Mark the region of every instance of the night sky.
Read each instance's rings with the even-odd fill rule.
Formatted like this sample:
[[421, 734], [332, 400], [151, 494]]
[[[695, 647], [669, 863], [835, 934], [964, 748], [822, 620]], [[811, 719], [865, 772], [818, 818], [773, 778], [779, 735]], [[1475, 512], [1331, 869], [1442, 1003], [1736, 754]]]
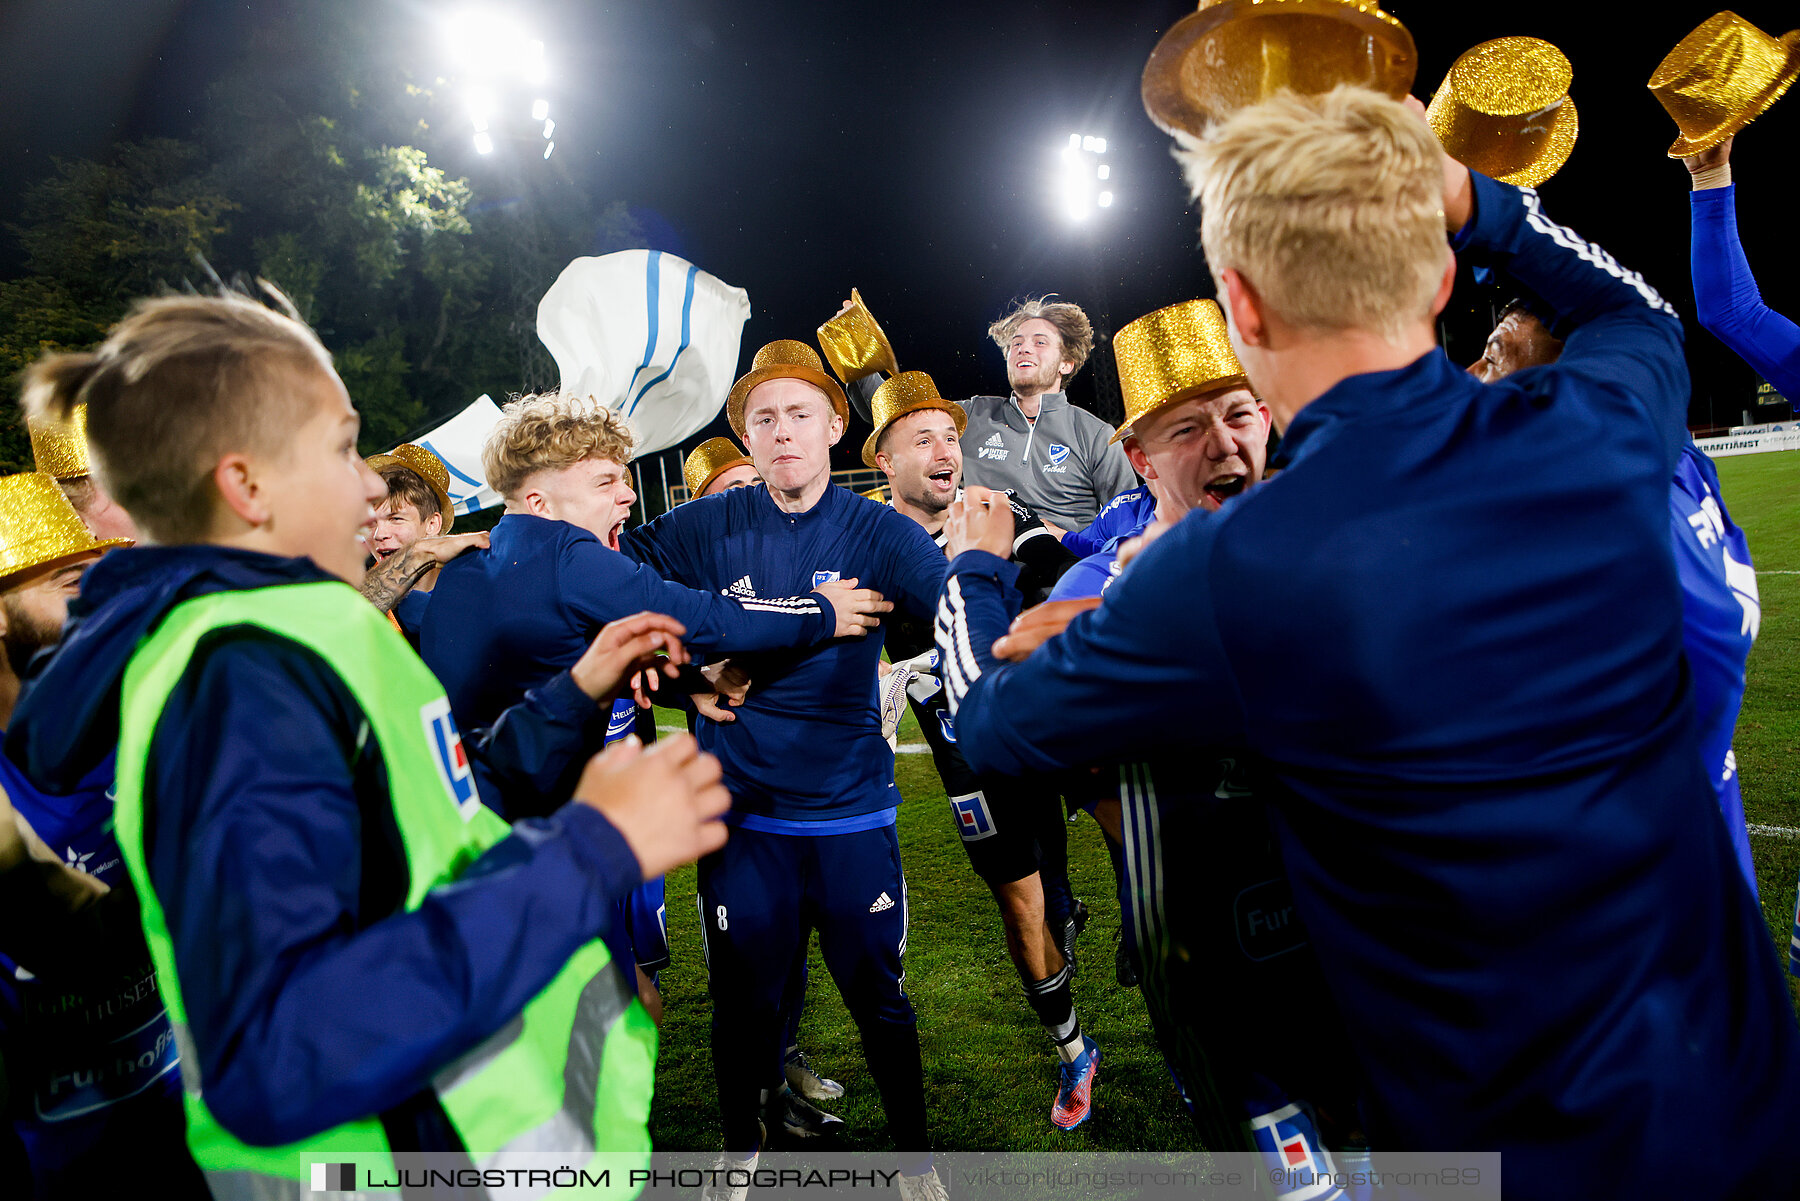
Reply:
[[[890, 333], [902, 367], [931, 371], [947, 395], [1005, 392], [1003, 365], [983, 330], [1015, 295], [1057, 291], [1120, 324], [1162, 305], [1211, 294], [1191, 212], [1167, 143], [1141, 110], [1138, 79], [1152, 45], [1192, 5], [1171, 1], [841, 4], [664, 0], [626, 4], [539, 0], [501, 4], [549, 42], [559, 166], [599, 200], [623, 199], [647, 231], [648, 241], [748, 290], [754, 306], [741, 361], [774, 337], [810, 338], [854, 284]], [[1427, 100], [1458, 53], [1489, 37], [1526, 33], [1553, 41], [1571, 58], [1582, 132], [1568, 166], [1542, 189], [1550, 214], [1604, 245], [1689, 314], [1687, 172], [1664, 154], [1676, 130], [1644, 85], [1662, 55], [1715, 9], [1697, 4], [1446, 5], [1442, 0], [1394, 0], [1387, 9], [1409, 25], [1421, 54], [1415, 93]], [[11, 215], [20, 187], [43, 172], [51, 155], [99, 155], [113, 139], [186, 132], [204, 112], [204, 85], [242, 53], [260, 6], [211, 0], [7, 0], [0, 26], [0, 215]], [[1769, 304], [1800, 314], [1800, 286], [1791, 278], [1790, 190], [1779, 183], [1800, 125], [1800, 99], [1785, 99], [1741, 136], [1735, 161], [1741, 230]], [[1057, 150], [1076, 131], [1107, 137], [1118, 203], [1077, 227], [1051, 203]], [[1731, 423], [1749, 402], [1754, 374], [1690, 321], [1695, 424]], [[383, 52], [421, 80], [444, 68], [433, 23], [449, 6], [369, 1]], [[504, 198], [522, 172], [545, 168], [535, 155], [478, 157], [464, 141], [446, 142], [432, 160], [470, 179], [484, 199]], [[1469, 285], [1457, 293], [1447, 323], [1449, 352], [1460, 363], [1478, 355], [1498, 295]], [[1741, 0], [1734, 10], [1776, 35], [1796, 10], [1769, 0]], [[1085, 398], [1087, 370], [1071, 392]]]

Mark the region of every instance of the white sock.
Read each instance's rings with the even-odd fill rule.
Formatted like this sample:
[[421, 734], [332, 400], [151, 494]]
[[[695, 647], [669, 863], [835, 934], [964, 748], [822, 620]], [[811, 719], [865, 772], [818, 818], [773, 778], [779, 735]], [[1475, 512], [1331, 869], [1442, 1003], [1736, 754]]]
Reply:
[[1061, 1061], [1065, 1063], [1072, 1063], [1080, 1056], [1084, 1049], [1084, 1039], [1078, 1030], [1070, 1040], [1056, 1045], [1057, 1052]]

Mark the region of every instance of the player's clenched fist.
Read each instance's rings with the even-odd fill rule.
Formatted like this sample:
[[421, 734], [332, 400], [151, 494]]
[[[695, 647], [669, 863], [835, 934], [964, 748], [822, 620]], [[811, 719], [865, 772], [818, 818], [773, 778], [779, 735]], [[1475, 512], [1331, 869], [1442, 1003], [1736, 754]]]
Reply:
[[837, 623], [834, 637], [860, 637], [880, 625], [879, 614], [891, 611], [894, 606], [875, 590], [857, 588], [858, 580], [853, 578], [827, 582], [813, 590], [831, 604]]
[[1002, 558], [1010, 558], [1015, 529], [1014, 516], [1009, 499], [1005, 493], [977, 486], [967, 486], [960, 498], [953, 502], [948, 509], [946, 527], [947, 553], [953, 559], [965, 550], [984, 550]]
[[574, 792], [574, 800], [598, 810], [617, 828], [637, 859], [644, 880], [652, 879], [724, 846], [728, 832], [721, 819], [731, 805], [717, 758], [700, 751], [691, 734], [675, 734], [646, 751], [634, 736], [623, 739], [589, 761]]

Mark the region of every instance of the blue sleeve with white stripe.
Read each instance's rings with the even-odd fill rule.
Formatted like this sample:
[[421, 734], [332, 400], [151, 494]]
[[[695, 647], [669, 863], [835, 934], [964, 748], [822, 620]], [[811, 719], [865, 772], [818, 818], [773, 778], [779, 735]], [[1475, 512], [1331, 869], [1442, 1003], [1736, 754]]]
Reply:
[[[711, 655], [802, 647], [830, 639], [836, 631], [835, 612], [818, 596], [743, 599], [692, 588], [663, 577], [683, 578], [686, 549], [678, 526], [666, 517], [628, 534], [643, 563], [591, 541], [570, 542], [559, 565], [565, 600], [585, 619], [600, 625], [646, 610], [673, 616], [687, 628], [683, 643], [693, 650]], [[666, 535], [654, 540], [646, 536], [650, 530]]]
[[[965, 552], [952, 563], [935, 624], [942, 675], [963, 756], [978, 773], [1010, 774], [1059, 769], [1115, 760], [1162, 739], [1185, 746], [1240, 741], [1244, 728], [1239, 695], [1216, 630], [1206, 574], [1214, 522], [1187, 519], [1147, 549], [1109, 589], [1105, 605], [1077, 616], [1061, 635], [1047, 641], [1023, 663], [1005, 664], [992, 657], [991, 644], [1006, 631], [1014, 611], [1010, 599], [1012, 566], [982, 551]], [[1195, 721], [1195, 704], [1205, 704], [1205, 723]]]
[[1546, 217], [1535, 189], [1511, 187], [1471, 171], [1476, 207], [1474, 219], [1452, 240], [1455, 250], [1469, 248], [1541, 299], [1554, 313], [1553, 331], [1566, 341], [1559, 362], [1543, 370], [1577, 375], [1628, 393], [1641, 403], [1663, 441], [1666, 469], [1672, 473], [1681, 448], [1687, 442], [1686, 412], [1691, 387], [1682, 346], [1682, 328], [1674, 308], [1636, 272], [1623, 268], [1609, 252]]

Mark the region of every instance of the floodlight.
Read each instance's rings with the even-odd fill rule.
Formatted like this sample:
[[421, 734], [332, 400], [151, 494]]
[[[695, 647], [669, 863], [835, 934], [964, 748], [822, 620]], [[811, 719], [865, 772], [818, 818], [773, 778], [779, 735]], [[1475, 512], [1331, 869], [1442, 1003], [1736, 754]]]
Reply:
[[1110, 175], [1110, 168], [1108, 164], [1101, 163], [1097, 169], [1097, 178], [1103, 181], [1108, 179]]
[[542, 121], [547, 119], [549, 114], [549, 103], [547, 99], [539, 98], [534, 101], [531, 110], [531, 116], [534, 121]]
[[1103, 191], [1098, 195], [1097, 202], [1100, 207], [1110, 207], [1113, 201], [1113, 193], [1109, 191]]
[[483, 155], [491, 153], [493, 149], [493, 140], [487, 131], [481, 130], [474, 133], [474, 144], [477, 151]]
[[547, 143], [543, 155], [544, 160], [549, 160], [554, 150], [555, 144], [554, 141]]
[[543, 129], [543, 138], [550, 139], [554, 133], [555, 125], [554, 120], [546, 119]]

